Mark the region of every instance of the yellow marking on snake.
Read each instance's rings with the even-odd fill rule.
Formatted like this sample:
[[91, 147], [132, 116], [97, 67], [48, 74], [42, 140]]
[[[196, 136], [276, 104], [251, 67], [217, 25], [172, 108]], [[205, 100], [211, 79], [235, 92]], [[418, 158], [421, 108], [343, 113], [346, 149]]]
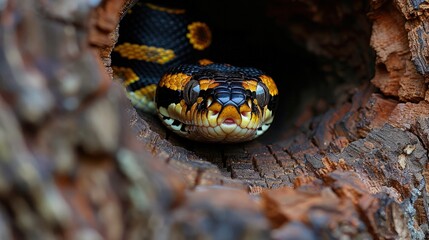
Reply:
[[258, 84], [255, 80], [246, 80], [242, 82], [242, 84], [243, 88], [249, 90], [253, 92], [256, 91], [257, 87], [257, 83]]
[[[236, 107], [231, 105], [226, 105], [228, 106], [223, 107], [217, 119], [217, 125], [222, 125], [223, 122], [227, 119], [233, 119], [235, 122], [235, 124], [240, 125], [242, 120], [241, 119], [240, 113], [238, 112]], [[228, 130], [225, 131], [229, 131], [229, 128]], [[229, 133], [231, 132], [226, 132]]]
[[119, 67], [113, 66], [112, 68], [114, 72], [115, 75], [121, 77], [119, 78], [123, 79], [123, 85], [126, 87], [135, 82], [139, 80], [139, 78], [135, 72], [130, 68], [123, 67]]
[[190, 42], [194, 48], [195, 49], [199, 50], [203, 50], [207, 48], [211, 44], [212, 36], [210, 29], [206, 23], [200, 22], [194, 22], [188, 25], [188, 31], [189, 31], [186, 36], [189, 38]]
[[205, 66], [213, 63], [211, 60], [207, 59], [201, 59], [198, 61], [198, 65], [199, 64], [203, 66]]
[[147, 112], [150, 112], [155, 113], [156, 111], [154, 100], [156, 89], [157, 88], [156, 84], [152, 84], [140, 89], [139, 89], [135, 91], [127, 91], [126, 93], [132, 104], [138, 108], [143, 110]]
[[151, 99], [153, 99], [154, 98], [157, 85], [156, 84], [152, 84], [138, 90], [134, 91], [135, 94], [139, 96], [146, 96]]
[[184, 9], [176, 9], [163, 7], [159, 6], [149, 3], [148, 3], [145, 5], [153, 10], [155, 10], [169, 13], [170, 14], [183, 14], [187, 11]]
[[176, 57], [176, 56], [173, 50], [169, 49], [160, 48], [152, 46], [133, 44], [129, 43], [125, 43], [114, 47], [114, 51], [118, 52], [122, 57], [129, 59], [141, 60], [149, 62], [154, 62], [160, 64], [164, 64], [170, 61]]
[[275, 83], [272, 78], [266, 75], [262, 75], [258, 78], [260, 78], [262, 82], [266, 85], [269, 91], [270, 95], [274, 96], [277, 95], [278, 95], [278, 90]]
[[175, 74], [167, 74], [162, 77], [159, 83], [160, 88], [161, 87], [165, 87], [164, 86], [172, 90], [176, 90], [175, 91], [179, 90], [183, 90], [183, 89], [186, 84], [191, 78], [192, 77], [183, 73], [177, 73]]
[[213, 79], [204, 79], [199, 81], [200, 87], [201, 90], [205, 90], [219, 86], [219, 83], [215, 82], [215, 80]]

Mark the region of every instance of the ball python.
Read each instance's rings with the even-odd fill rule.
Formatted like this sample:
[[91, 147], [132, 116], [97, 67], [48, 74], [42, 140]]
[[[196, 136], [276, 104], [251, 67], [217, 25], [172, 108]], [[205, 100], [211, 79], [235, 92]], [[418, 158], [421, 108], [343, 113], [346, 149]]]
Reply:
[[145, 1], [141, 0], [132, 6], [124, 15], [120, 23], [118, 40], [111, 54], [113, 72], [116, 77], [121, 78], [126, 89], [128, 97], [136, 108], [157, 114], [166, 127], [179, 135], [196, 141], [225, 143], [249, 141], [263, 134], [269, 127], [273, 120], [278, 99], [278, 90], [273, 79], [260, 70], [252, 67], [238, 67], [222, 63], [215, 63], [203, 58], [205, 50], [210, 46], [212, 39], [212, 34], [207, 24], [203, 22], [193, 20], [180, 0], [169, 0]]

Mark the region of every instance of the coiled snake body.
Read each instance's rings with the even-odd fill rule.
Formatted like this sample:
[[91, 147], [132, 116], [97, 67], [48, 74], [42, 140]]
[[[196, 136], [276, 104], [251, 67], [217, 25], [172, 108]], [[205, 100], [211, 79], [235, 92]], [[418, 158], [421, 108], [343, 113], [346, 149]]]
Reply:
[[[193, 140], [211, 142], [239, 142], [251, 140], [263, 134], [269, 127], [273, 120], [278, 97], [278, 90], [273, 80], [267, 75], [258, 69], [246, 67], [237, 67], [226, 64], [213, 63], [208, 60], [199, 60], [203, 52], [211, 44], [211, 33], [205, 22], [191, 21], [185, 9], [178, 6], [177, 0], [170, 3], [161, 1], [155, 2], [139, 1], [127, 12], [121, 22], [119, 32], [119, 39], [112, 53], [112, 67], [115, 75], [122, 79], [129, 98], [134, 106], [147, 112], [156, 112], [164, 124], [171, 130], [180, 135]], [[190, 62], [198, 62], [194, 64], [184, 64]]]

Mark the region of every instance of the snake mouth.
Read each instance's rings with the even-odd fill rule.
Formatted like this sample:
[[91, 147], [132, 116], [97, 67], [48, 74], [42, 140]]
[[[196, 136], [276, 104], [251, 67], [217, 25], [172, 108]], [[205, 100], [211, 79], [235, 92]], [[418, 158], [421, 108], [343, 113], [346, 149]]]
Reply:
[[222, 142], [226, 143], [231, 142], [238, 142], [247, 141], [252, 139], [258, 136], [270, 126], [268, 124], [267, 127], [262, 126], [258, 123], [251, 125], [244, 126], [236, 123], [238, 122], [232, 118], [226, 118], [220, 123], [213, 126], [208, 124], [201, 124], [194, 122], [185, 123], [179, 120], [175, 119], [159, 114], [159, 115], [163, 122], [169, 129], [182, 136], [191, 139], [204, 142]]
[[223, 122], [223, 124], [230, 125], [235, 124], [236, 126], [236, 121], [232, 118], [226, 118]]
[[187, 105], [183, 103], [176, 104], [172, 103], [167, 108], [160, 107], [158, 113], [160, 118], [167, 127], [179, 135], [194, 140], [205, 142], [218, 142], [222, 143], [233, 142], [242, 142], [251, 140], [263, 134], [269, 127], [273, 118], [271, 110], [266, 108], [255, 112], [245, 111], [249, 106], [243, 105], [245, 107], [237, 107], [229, 105], [223, 106], [213, 109], [217, 102], [211, 105], [208, 109], [199, 110], [196, 103], [187, 111]]
[[191, 126], [194, 128], [192, 133], [195, 139], [202, 141], [209, 142], [233, 142], [244, 141], [252, 139], [256, 136], [257, 129], [252, 129], [243, 127], [234, 123], [230, 124], [222, 123], [214, 127], [208, 126], [210, 127], [202, 126], [195, 126], [197, 125]]

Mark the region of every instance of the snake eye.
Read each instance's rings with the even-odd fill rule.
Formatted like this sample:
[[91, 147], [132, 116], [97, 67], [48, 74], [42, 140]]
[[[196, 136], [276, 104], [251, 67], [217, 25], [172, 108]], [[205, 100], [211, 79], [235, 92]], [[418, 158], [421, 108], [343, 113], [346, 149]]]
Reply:
[[191, 105], [195, 103], [196, 102], [200, 92], [200, 86], [197, 80], [191, 80], [185, 85], [184, 92], [184, 99], [186, 103], [186, 104]]
[[261, 83], [258, 83], [256, 90], [256, 97], [258, 104], [260, 107], [264, 107], [269, 103], [270, 97], [268, 88], [264, 84], [260, 82]]

